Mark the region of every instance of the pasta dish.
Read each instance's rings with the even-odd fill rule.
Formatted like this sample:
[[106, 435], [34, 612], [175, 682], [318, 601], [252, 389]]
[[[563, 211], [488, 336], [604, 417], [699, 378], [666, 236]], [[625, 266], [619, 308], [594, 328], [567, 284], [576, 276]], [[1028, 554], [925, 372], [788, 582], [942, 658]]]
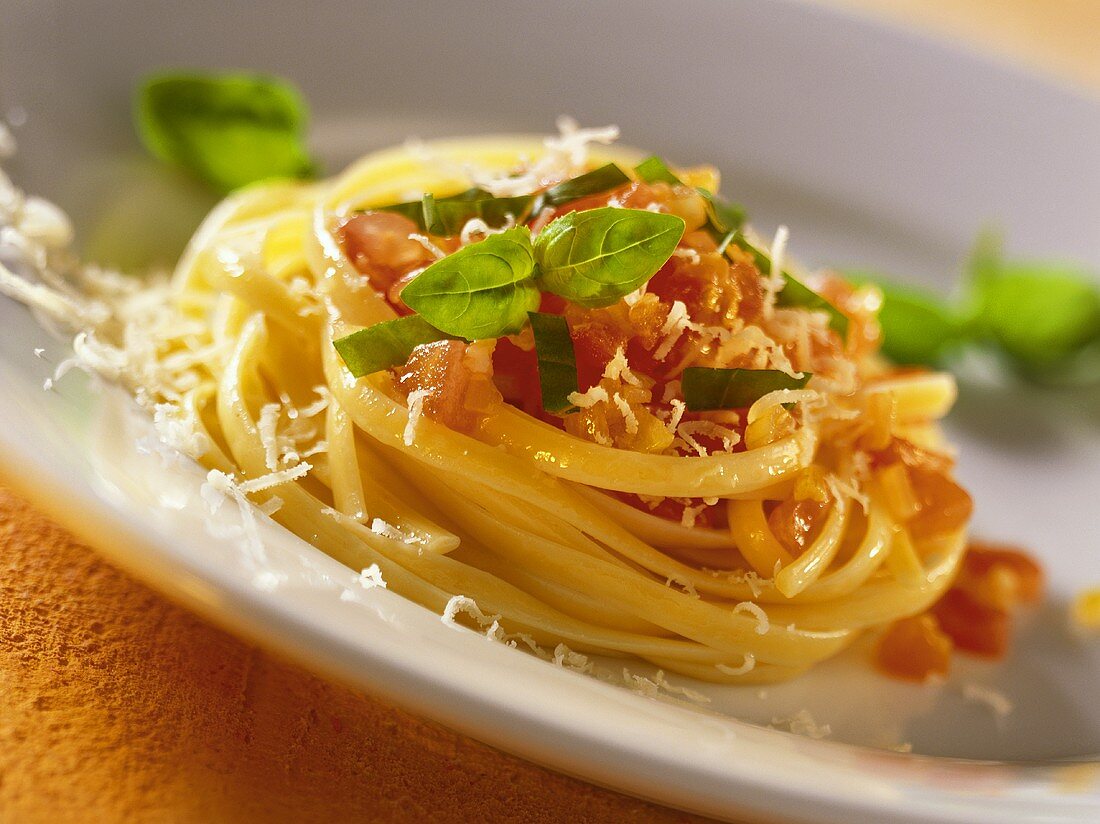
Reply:
[[[610, 146], [615, 131], [570, 129], [549, 140], [494, 138], [415, 144], [371, 154], [329, 181], [257, 183], [231, 194], [205, 219], [169, 282], [158, 289], [89, 278], [81, 295], [77, 358], [127, 385], [154, 417], [164, 438], [209, 469], [208, 494], [244, 498], [325, 553], [424, 607], [534, 647], [640, 658], [673, 672], [716, 682], [768, 682], [792, 677], [847, 647], [862, 632], [927, 612], [957, 583], [966, 552], [971, 499], [953, 478], [953, 457], [936, 423], [954, 403], [955, 387], [949, 374], [892, 367], [879, 356], [878, 290], [854, 287], [835, 274], [805, 272], [787, 252], [787, 231], [759, 238], [718, 192], [718, 174], [710, 167], [678, 168]], [[928, 647], [929, 628], [914, 624], [901, 640], [903, 663]]]

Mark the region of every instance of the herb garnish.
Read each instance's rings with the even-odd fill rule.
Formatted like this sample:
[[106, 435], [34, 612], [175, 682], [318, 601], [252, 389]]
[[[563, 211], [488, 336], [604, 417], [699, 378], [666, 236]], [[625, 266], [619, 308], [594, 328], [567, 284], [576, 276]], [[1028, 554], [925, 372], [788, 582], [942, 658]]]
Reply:
[[[716, 241], [720, 241], [731, 232], [741, 228], [745, 220], [745, 213], [742, 207], [725, 201], [704, 187], [695, 187], [696, 191], [704, 200], [707, 213], [707, 228]], [[636, 175], [646, 183], [662, 182], [672, 185], [686, 185], [668, 166], [663, 159], [657, 156], [651, 156], [637, 165], [634, 169]]]
[[519, 332], [527, 321], [527, 313], [537, 308], [541, 296], [533, 278], [535, 261], [529, 230], [525, 227], [516, 227], [467, 246], [435, 262], [409, 283], [401, 293], [402, 300], [434, 326], [444, 332], [471, 340], [488, 339]]
[[286, 81], [266, 75], [178, 73], [150, 75], [138, 89], [135, 100], [135, 120], [142, 143], [155, 157], [182, 167], [224, 193], [253, 182], [271, 177], [311, 177], [317, 169], [305, 146], [304, 136], [308, 118], [306, 104], [296, 89]]
[[[776, 296], [776, 305], [783, 307], [796, 307], [814, 311], [823, 311], [829, 315], [829, 327], [838, 333], [842, 338], [846, 337], [849, 324], [847, 316], [820, 295], [796, 279], [787, 270], [781, 272], [785, 284]], [[738, 232], [731, 238], [731, 243], [749, 254], [753, 259], [754, 265], [762, 272], [772, 273], [772, 260]]]
[[582, 198], [612, 190], [630, 182], [630, 178], [615, 163], [609, 163], [601, 167], [573, 178], [561, 182], [546, 189], [537, 196], [532, 211], [533, 216], [539, 214], [544, 208], [561, 205]]
[[781, 371], [698, 367], [688, 367], [682, 373], [682, 391], [686, 408], [690, 411], [699, 411], [747, 408], [760, 398], [772, 391], [787, 389], [798, 389], [804, 387], [810, 378], [810, 373], [804, 373], [802, 378], [795, 378]]
[[641, 286], [669, 259], [684, 232], [685, 222], [677, 216], [641, 210], [605, 207], [569, 213], [554, 221], [541, 232], [535, 244], [540, 284], [543, 288], [580, 305], [591, 308], [610, 305]]
[[965, 270], [963, 298], [951, 302], [916, 287], [898, 286], [883, 278], [855, 272], [847, 274], [854, 282], [875, 282], [884, 293], [884, 303], [879, 318], [884, 337], [883, 352], [897, 363], [939, 366], [952, 351], [967, 346], [983, 346], [997, 353], [1007, 365], [1026, 379], [1043, 383], [1076, 384], [1100, 382], [1100, 289], [1093, 278], [1078, 268], [1065, 265], [1003, 260], [997, 237], [987, 234], [980, 238]]
[[460, 234], [468, 221], [475, 218], [481, 219], [490, 227], [499, 228], [507, 224], [509, 217], [518, 224], [523, 222], [528, 214], [534, 197], [530, 195], [507, 197], [495, 197], [485, 190], [475, 187], [455, 195], [439, 198], [427, 193], [419, 200], [400, 203], [374, 208], [374, 211], [395, 212], [409, 218], [423, 231], [429, 234], [444, 237], [452, 237]]
[[570, 394], [578, 391], [578, 375], [574, 347], [567, 321], [563, 316], [548, 313], [530, 312], [529, 317], [534, 337], [541, 393], [542, 405], [546, 411], [561, 414], [574, 409], [569, 400]]
[[416, 315], [412, 315], [376, 324], [334, 341], [334, 346], [355, 378], [360, 377], [406, 363], [415, 347], [421, 344], [452, 338]]

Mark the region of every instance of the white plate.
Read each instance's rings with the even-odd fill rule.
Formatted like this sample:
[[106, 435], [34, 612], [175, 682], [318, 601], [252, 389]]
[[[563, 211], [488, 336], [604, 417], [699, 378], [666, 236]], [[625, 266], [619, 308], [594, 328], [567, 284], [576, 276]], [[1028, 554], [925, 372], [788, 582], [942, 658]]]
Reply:
[[[434, 3], [269, 5], [227, 0], [199, 12], [190, 3], [26, 3], [6, 12], [0, 36], [0, 113], [26, 117], [13, 173], [25, 188], [51, 196], [74, 213], [86, 244], [102, 251], [122, 229], [141, 250], [184, 236], [205, 206], [204, 197], [140, 158], [128, 122], [128, 95], [140, 73], [165, 64], [264, 68], [297, 79], [315, 108], [317, 144], [335, 168], [359, 153], [407, 136], [546, 129], [562, 111], [589, 123], [618, 122], [628, 140], [684, 163], [715, 161], [726, 173], [725, 191], [748, 204], [761, 230], [789, 223], [795, 252], [812, 262], [874, 266], [945, 287], [979, 226], [1001, 223], [1016, 253], [1065, 256], [1100, 266], [1100, 103], [1017, 71], [896, 31], [799, 3], [687, 2]], [[792, 684], [767, 689], [700, 688], [714, 700], [704, 710], [656, 701], [556, 668], [441, 621], [388, 592], [357, 590], [353, 574], [268, 521], [261, 524], [270, 566], [284, 578], [256, 577], [256, 564], [233, 539], [213, 537], [188, 498], [202, 474], [186, 463], [170, 469], [134, 448], [136, 420], [115, 396], [96, 399], [78, 376], [45, 394], [40, 382], [64, 353], [21, 308], [0, 298], [0, 462], [5, 476], [108, 556], [167, 593], [231, 628], [496, 746], [605, 785], [714, 816], [833, 821], [1100, 820], [1100, 702], [1095, 701], [1100, 645], [1068, 630], [1064, 602], [1080, 585], [1100, 583], [1100, 533], [1094, 520], [1100, 484], [1100, 399], [984, 386], [967, 388], [951, 426], [963, 449], [961, 473], [978, 498], [977, 532], [1032, 547], [1048, 566], [1052, 590], [1048, 605], [1024, 624], [1011, 660], [999, 667], [962, 660], [945, 687], [913, 687], [875, 676], [858, 648]], [[756, 726], [805, 708], [834, 731], [830, 741], [818, 741]], [[1016, 705], [1006, 719], [963, 697], [966, 683], [996, 688]], [[880, 749], [907, 741], [920, 756]]]

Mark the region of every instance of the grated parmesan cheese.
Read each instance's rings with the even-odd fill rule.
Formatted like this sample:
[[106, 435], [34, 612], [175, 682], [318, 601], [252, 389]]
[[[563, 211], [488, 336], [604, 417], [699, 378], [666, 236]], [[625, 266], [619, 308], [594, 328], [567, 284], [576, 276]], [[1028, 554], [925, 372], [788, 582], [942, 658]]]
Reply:
[[622, 679], [624, 684], [633, 691], [652, 698], [658, 698], [663, 693], [675, 696], [681, 696], [696, 703], [710, 703], [709, 697], [697, 691], [670, 683], [662, 670], [658, 670], [652, 678], [634, 674], [624, 667], [622, 671]]
[[473, 242], [477, 238], [484, 238], [495, 234], [499, 234], [515, 226], [515, 216], [511, 214], [506, 214], [504, 227], [493, 228], [482, 219], [477, 217], [469, 219], [464, 225], [460, 233], [460, 240], [463, 246]]
[[764, 589], [765, 579], [761, 578], [755, 570], [738, 570], [726, 576], [730, 582], [743, 583], [747, 585], [754, 598], [758, 598]]
[[686, 528], [693, 528], [699, 516], [706, 507], [705, 503], [698, 505], [685, 506], [681, 516], [681, 525]]
[[780, 225], [777, 229], [770, 249], [771, 261], [769, 276], [763, 280], [764, 291], [763, 300], [763, 309], [765, 317], [769, 317], [773, 314], [778, 293], [784, 288], [786, 281], [782, 274], [783, 268], [783, 260], [789, 236], [789, 229], [784, 225]]
[[690, 327], [690, 321], [686, 306], [682, 301], [674, 300], [660, 332], [663, 340], [653, 352], [654, 360], [662, 361], [669, 355], [677, 342]]
[[743, 657], [743, 661], [741, 665], [737, 667], [733, 667], [720, 663], [715, 665], [717, 670], [727, 675], [736, 676], [742, 676], [747, 674], [754, 670], [756, 665], [756, 657], [751, 653], [746, 652]]
[[756, 619], [757, 625], [755, 629], [756, 634], [765, 635], [770, 629], [770, 623], [767, 615], [763, 609], [758, 605], [750, 601], [743, 601], [735, 605], [732, 610], [734, 614], [741, 613], [747, 613]]
[[438, 260], [446, 257], [446, 253], [441, 249], [425, 235], [417, 233], [410, 233], [408, 238], [420, 244]]
[[788, 718], [773, 718], [770, 726], [774, 729], [782, 730], [814, 739], [822, 739], [831, 735], [832, 731], [829, 724], [817, 724], [809, 710], [803, 709]]
[[684, 402], [674, 397], [669, 403], [671, 408], [666, 426], [671, 433], [675, 435], [686, 410], [686, 406]]
[[694, 584], [687, 580], [682, 580], [676, 577], [670, 577], [665, 580], [665, 585], [671, 588], [676, 587], [680, 588], [684, 593], [694, 598], [699, 598], [700, 596]]
[[595, 666], [586, 655], [573, 651], [565, 643], [559, 643], [553, 651], [552, 662], [557, 666], [587, 674], [594, 673]]
[[849, 480], [845, 480], [833, 473], [829, 473], [823, 480], [833, 500], [838, 502], [847, 499], [856, 500], [865, 514], [869, 512], [870, 506], [870, 497], [862, 491], [858, 480], [854, 477]]
[[258, 432], [264, 449], [265, 463], [269, 471], [276, 471], [278, 467], [278, 440], [276, 430], [276, 425], [282, 406], [278, 403], [270, 403], [263, 406], [257, 423]]
[[487, 627], [502, 616], [497, 615], [489, 616], [484, 613], [472, 598], [460, 595], [455, 595], [449, 599], [440, 620], [445, 624], [459, 628], [465, 628], [456, 622], [456, 616], [464, 612], [482, 627]]
[[[545, 185], [546, 181], [560, 181], [584, 172], [588, 161], [590, 144], [609, 145], [619, 138], [619, 127], [581, 128], [572, 118], [562, 117], [556, 122], [560, 134], [544, 139], [545, 153], [518, 175], [510, 174], [489, 173], [468, 165], [464, 170], [474, 184], [486, 190], [496, 197], [516, 196], [530, 194]], [[418, 147], [422, 154], [427, 153], [426, 147]]]
[[567, 397], [568, 401], [573, 405], [581, 409], [589, 408], [600, 402], [608, 402], [610, 399], [606, 390], [598, 384], [591, 387], [583, 393], [577, 392], [570, 393]]
[[965, 683], [962, 688], [962, 694], [966, 700], [982, 704], [988, 707], [998, 719], [1002, 719], [1011, 714], [1014, 708], [1013, 702], [1003, 694], [991, 688], [974, 683]]
[[361, 571], [358, 577], [359, 584], [365, 589], [369, 589], [380, 588], [384, 589], [388, 588], [387, 584], [383, 578], [380, 568], [377, 564], [373, 563]]
[[403, 433], [403, 441], [406, 446], [412, 446], [415, 440], [417, 426], [423, 413], [423, 400], [430, 395], [429, 390], [418, 389], [410, 392], [407, 399], [408, 409], [408, 420]]
[[623, 349], [620, 345], [616, 350], [615, 354], [605, 367], [603, 378], [624, 383], [631, 386], [640, 387], [642, 382], [631, 370]]
[[636, 415], [628, 402], [616, 391], [612, 397], [613, 401], [623, 418], [626, 431], [628, 435], [634, 435], [638, 433], [639, 429], [639, 424]]

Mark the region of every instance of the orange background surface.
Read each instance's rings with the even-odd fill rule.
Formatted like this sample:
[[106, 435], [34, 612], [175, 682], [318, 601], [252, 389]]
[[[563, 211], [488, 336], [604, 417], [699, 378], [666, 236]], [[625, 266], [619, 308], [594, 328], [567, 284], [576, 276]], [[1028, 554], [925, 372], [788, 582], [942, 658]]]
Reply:
[[[686, 822], [700, 819], [613, 793], [516, 759], [353, 690], [318, 677], [215, 628], [109, 565], [17, 496], [0, 488], [0, 822], [129, 821], [302, 821], [375, 820], [416, 821], [607, 821]], [[960, 41], [1100, 91], [1100, 0], [821, 0]]]

